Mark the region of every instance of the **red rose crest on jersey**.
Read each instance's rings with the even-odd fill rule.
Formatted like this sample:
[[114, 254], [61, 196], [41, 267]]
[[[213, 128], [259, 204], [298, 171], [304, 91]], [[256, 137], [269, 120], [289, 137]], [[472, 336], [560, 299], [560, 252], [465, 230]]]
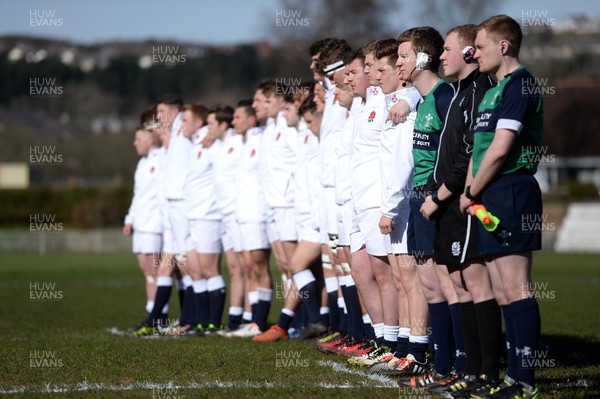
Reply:
[[304, 144], [307, 144], [309, 139], [309, 135], [307, 134], [304, 139]]
[[153, 165], [150, 169], [150, 173], [153, 173], [155, 171], [155, 167]]
[[276, 141], [280, 141], [279, 140], [281, 137], [281, 132], [278, 132], [276, 136]]
[[338, 96], [339, 95], [335, 94], [333, 100], [333, 102], [334, 104], [339, 102]]
[[228, 154], [232, 154], [234, 151], [234, 147], [230, 147], [228, 151]]
[[376, 112], [374, 111], [372, 111], [369, 116], [368, 118], [368, 122], [373, 122], [376, 116]]
[[373, 95], [377, 95], [379, 92], [377, 87], [373, 87], [371, 94]]
[[256, 154], [256, 150], [254, 149], [252, 149], [250, 155], [250, 157], [254, 157]]
[[398, 102], [398, 99], [396, 94], [395, 93], [391, 99], [391, 103], [395, 103]]
[[200, 158], [202, 155], [202, 153], [201, 149], [198, 153], [197, 158]]

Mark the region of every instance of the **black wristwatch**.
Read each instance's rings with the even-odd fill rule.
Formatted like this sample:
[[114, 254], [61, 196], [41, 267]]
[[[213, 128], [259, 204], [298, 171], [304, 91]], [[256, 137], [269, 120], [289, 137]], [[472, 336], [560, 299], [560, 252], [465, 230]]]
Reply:
[[443, 201], [439, 199], [437, 191], [432, 191], [431, 196], [433, 202], [439, 206], [442, 206], [443, 202]]
[[465, 196], [470, 200], [474, 201], [477, 198], [471, 194], [470, 189], [471, 186], [467, 186], [465, 192]]

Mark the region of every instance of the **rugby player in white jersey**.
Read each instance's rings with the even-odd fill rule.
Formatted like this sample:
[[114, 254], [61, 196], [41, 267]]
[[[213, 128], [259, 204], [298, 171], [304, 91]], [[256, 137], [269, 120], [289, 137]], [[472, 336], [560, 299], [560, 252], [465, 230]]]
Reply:
[[[163, 265], [175, 265], [174, 254], [174, 246], [168, 213], [168, 202], [166, 199], [164, 189], [164, 182], [166, 166], [166, 154], [170, 139], [170, 133], [171, 125], [167, 123], [163, 123], [158, 117], [157, 105], [154, 105], [143, 113], [141, 117], [141, 122], [146, 129], [150, 130], [154, 133], [155, 139], [161, 145], [157, 153], [158, 154], [156, 176], [155, 182], [162, 224], [162, 248], [153, 255], [153, 267], [157, 268]], [[132, 333], [140, 332], [138, 330], [143, 329], [144, 334], [151, 334], [158, 330], [146, 327], [147, 318], [130, 329]], [[181, 310], [185, 307], [183, 285], [179, 269], [175, 269], [179, 279], [178, 283]], [[169, 305], [167, 303], [163, 308], [160, 318], [165, 325]], [[154, 298], [152, 306], [148, 306], [148, 315], [154, 307]], [[156, 287], [158, 280], [156, 277], [153, 283]], [[165, 95], [168, 99], [172, 95]], [[168, 120], [165, 115], [163, 119]], [[158, 276], [158, 269], [156, 273]]]
[[157, 114], [160, 123], [170, 127], [171, 136], [170, 140], [170, 144], [167, 151], [167, 158], [164, 184], [165, 196], [168, 201], [169, 207], [169, 216], [173, 235], [176, 246], [176, 254], [180, 257], [180, 261], [184, 260], [185, 246], [185, 241], [188, 234], [185, 215], [183, 191], [184, 182], [188, 167], [188, 155], [192, 147], [192, 143], [190, 139], [183, 136], [181, 130], [181, 120], [182, 116], [181, 109], [183, 102], [178, 96], [171, 94], [167, 94], [158, 99]]
[[[423, 98], [419, 103], [413, 131], [413, 191], [409, 198], [409, 204], [411, 209], [408, 228], [408, 250], [415, 258], [422, 292], [428, 303], [436, 361], [436, 368], [448, 349], [443, 345], [437, 345], [436, 334], [443, 330], [433, 320], [440, 320], [434, 316], [438, 313], [436, 304], [445, 301], [439, 287], [439, 281], [432, 263], [434, 227], [432, 223], [425, 220], [418, 210], [427, 193], [427, 177], [433, 169], [439, 138], [448, 105], [453, 94], [452, 88], [440, 79], [437, 72], [440, 63], [439, 57], [443, 49], [443, 40], [437, 31], [430, 27], [420, 27], [407, 30], [398, 37], [399, 44], [397, 65], [400, 73], [400, 79], [408, 83], [413, 83]], [[426, 358], [426, 353], [429, 341], [427, 335], [415, 336], [410, 332], [408, 355], [395, 363], [390, 372], [402, 376], [425, 373], [429, 371], [430, 365]], [[426, 325], [427, 321], [426, 314], [420, 319], [411, 316], [411, 326]]]
[[184, 193], [186, 216], [189, 228], [189, 234], [186, 240], [187, 264], [191, 276], [194, 295], [195, 312], [189, 323], [180, 323], [187, 335], [201, 335], [214, 332], [220, 323], [224, 305], [225, 291], [224, 281], [219, 271], [220, 256], [222, 251], [222, 215], [218, 206], [215, 193], [213, 166], [221, 147], [221, 140], [208, 129], [202, 129], [201, 119], [205, 114], [207, 122], [210, 116], [206, 110], [195, 105], [186, 106], [184, 114], [185, 126], [184, 131], [186, 136], [191, 137], [195, 134], [200, 134], [199, 140], [188, 154], [189, 166], [186, 176]]
[[294, 284], [297, 288], [288, 289], [284, 307], [281, 312], [278, 323], [263, 334], [252, 340], [259, 342], [268, 342], [288, 338], [288, 330], [300, 303], [306, 308], [307, 318], [307, 325], [300, 335], [300, 339], [307, 339], [319, 336], [327, 331], [327, 327], [321, 320], [320, 309], [321, 297], [317, 279], [322, 277], [320, 258], [321, 250], [321, 238], [319, 232], [319, 217], [318, 210], [320, 206], [319, 189], [319, 157], [318, 138], [322, 117], [322, 108], [318, 109], [312, 96], [306, 97], [303, 90], [296, 95], [286, 96], [286, 119], [289, 125], [300, 129], [300, 147], [297, 152], [297, 163], [296, 172], [294, 177], [299, 244], [290, 261]]
[[[361, 97], [365, 104], [360, 114], [356, 119], [351, 159], [351, 183], [354, 208], [354, 220], [351, 234], [352, 274], [362, 298], [368, 314], [364, 319], [365, 324], [370, 322], [373, 327], [375, 341], [380, 344], [385, 340], [386, 346], [393, 347], [397, 338], [398, 318], [398, 299], [387, 257], [385, 238], [379, 229], [381, 199], [379, 155], [380, 137], [387, 114], [384, 96], [375, 79], [376, 69], [376, 62], [373, 55], [377, 42], [372, 42], [364, 51], [364, 60], [358, 55], [351, 62], [345, 82], [351, 86], [355, 95]], [[340, 351], [348, 355], [362, 356], [375, 349], [371, 342], [361, 342]], [[392, 342], [392, 330], [397, 331]]]
[[320, 132], [319, 159], [320, 169], [320, 181], [322, 188], [320, 214], [320, 228], [323, 246], [322, 251], [322, 261], [327, 295], [326, 302], [331, 314], [331, 329], [336, 332], [339, 328], [339, 314], [337, 302], [339, 285], [334, 266], [340, 267], [337, 257], [338, 230], [337, 223], [337, 207], [335, 199], [335, 168], [337, 159], [335, 147], [341, 135], [346, 119], [347, 110], [340, 106], [334, 92], [337, 84], [343, 83], [344, 75], [344, 59], [352, 50], [346, 40], [336, 40], [329, 42], [320, 54], [316, 65], [323, 77], [321, 83], [324, 90], [324, 103], [323, 120]]
[[[386, 235], [385, 242], [394, 280], [394, 284], [398, 292], [399, 320], [399, 329], [395, 331], [387, 331], [389, 335], [396, 333], [397, 341], [393, 351], [387, 351], [383, 348], [368, 355], [354, 360], [357, 364], [372, 365], [378, 362], [388, 362], [394, 358], [400, 359], [407, 355], [410, 330], [409, 303], [403, 283], [402, 272], [406, 274], [407, 283], [411, 275], [416, 279], [415, 261], [408, 254], [406, 233], [410, 211], [408, 201], [412, 186], [413, 163], [412, 158], [412, 136], [417, 104], [420, 98], [418, 91], [413, 87], [408, 87], [400, 81], [396, 66], [398, 44], [394, 38], [379, 40], [373, 54], [377, 63], [376, 78], [385, 96], [386, 108], [390, 109], [403, 99], [409, 105], [412, 113], [402, 118], [405, 122], [395, 123], [390, 119], [386, 120], [380, 141], [381, 204], [379, 226], [381, 233]], [[421, 303], [425, 309], [425, 301], [421, 294]], [[410, 291], [414, 286], [407, 284]], [[413, 269], [406, 269], [412, 265]]]
[[[351, 88], [343, 83], [336, 83], [335, 95], [339, 104], [346, 110], [346, 120], [335, 149], [336, 161], [334, 174], [336, 203], [336, 220], [338, 228], [337, 259], [336, 270], [339, 282], [339, 291], [337, 297], [337, 303], [340, 314], [339, 334], [334, 334], [323, 341], [319, 346], [321, 350], [340, 341], [347, 335], [359, 340], [364, 334], [364, 326], [362, 320], [362, 311], [357, 290], [351, 276], [350, 261], [350, 233], [352, 222], [353, 208], [351, 199], [350, 180], [350, 154], [354, 121], [351, 109], [355, 99]], [[328, 306], [335, 306], [331, 297]], [[356, 99], [357, 106], [361, 107], [360, 100]], [[344, 58], [345, 62], [350, 55]]]
[[[258, 324], [265, 325], [267, 313], [258, 311], [258, 301], [251, 303], [249, 296], [257, 296], [259, 287], [270, 291], [272, 285], [268, 262], [270, 255], [270, 247], [266, 230], [266, 205], [264, 195], [260, 185], [259, 164], [259, 154], [262, 135], [264, 127], [256, 127], [257, 119], [252, 104], [252, 100], [243, 100], [238, 103], [234, 112], [232, 124], [235, 131], [242, 139], [243, 143], [235, 181], [237, 195], [236, 204], [236, 218], [240, 227], [243, 263], [244, 291], [244, 300], [245, 306], [242, 314], [239, 308], [229, 310], [230, 316], [229, 330], [220, 334], [226, 337], [250, 337], [261, 333]], [[236, 314], [241, 316], [237, 321], [233, 319]], [[239, 320], [242, 319], [244, 323], [240, 325]], [[263, 320], [259, 321], [259, 315]]]
[[[222, 217], [223, 229], [222, 244], [225, 251], [231, 286], [230, 305], [239, 308], [243, 306], [243, 281], [241, 273], [241, 248], [239, 226], [235, 217], [236, 199], [235, 183], [237, 164], [241, 151], [242, 139], [230, 128], [233, 117], [233, 109], [228, 106], [217, 106], [209, 111], [207, 120], [208, 134], [220, 142], [220, 148], [213, 162], [213, 173], [214, 191]], [[225, 282], [221, 273], [211, 277], [207, 280], [207, 287], [211, 309], [211, 317], [207, 331], [219, 329], [225, 298]]]
[[[252, 248], [252, 263], [256, 278], [256, 285], [248, 289], [247, 299], [252, 310], [252, 323], [245, 323], [236, 331], [226, 334], [232, 337], [252, 337], [258, 335], [265, 330], [268, 316], [273, 296], [272, 282], [268, 266], [268, 252], [265, 247], [261, 230], [263, 221], [266, 223], [267, 237], [280, 270], [285, 270], [286, 264], [286, 258], [281, 242], [275, 240], [276, 232], [274, 221], [274, 212], [268, 204], [266, 197], [266, 186], [268, 181], [267, 168], [267, 156], [276, 137], [275, 119], [269, 117], [269, 106], [268, 99], [275, 90], [275, 82], [271, 80], [262, 80], [257, 86], [251, 105], [255, 115], [257, 126], [247, 138], [244, 160], [248, 166], [247, 171], [254, 182], [258, 176], [258, 186], [244, 185], [241, 190], [250, 190], [252, 197], [255, 201], [251, 211], [240, 218], [241, 222], [247, 221], [252, 224], [247, 226], [242, 233], [243, 237], [251, 231], [260, 233], [255, 237], [257, 241], [245, 245]], [[282, 271], [282, 278], [287, 275]], [[246, 237], [245, 242], [250, 238]], [[242, 208], [237, 208], [242, 212]]]
[[[154, 307], [143, 326], [133, 333], [139, 336], [155, 333], [159, 325], [158, 320], [162, 309], [168, 303], [173, 283], [172, 277], [176, 267], [180, 268], [183, 274], [188, 275], [187, 265], [183, 262], [173, 263], [171, 254], [177, 253], [174, 247], [178, 244], [165, 241], [165, 245], [170, 244], [171, 248], [163, 247], [163, 253], [167, 254], [162, 259], [158, 270], [157, 287], [157, 292]], [[191, 146], [191, 137], [199, 132], [203, 125], [206, 118], [206, 109], [200, 105], [188, 105], [183, 110], [181, 118], [182, 122], [178, 133], [181, 140], [188, 140]], [[191, 330], [196, 323], [198, 309], [194, 306], [196, 301], [191, 295], [187, 295], [187, 299], [180, 318], [180, 323], [169, 328], [164, 332], [177, 335]], [[166, 125], [162, 125], [162, 131], [163, 145], [168, 148], [172, 146], [171, 134], [169, 129], [164, 129]], [[159, 188], [164, 185], [168, 176], [165, 172], [158, 183]], [[184, 201], [183, 210], [186, 217], [188, 203]], [[182, 155], [190, 159], [191, 150], [187, 153]], [[190, 266], [196, 265], [195, 258], [191, 261]], [[188, 229], [187, 216], [185, 220], [185, 229]], [[192, 277], [184, 277], [184, 281], [189, 281]], [[168, 154], [162, 160], [168, 162]], [[173, 225], [173, 221], [169, 218], [170, 224], [167, 228]], [[167, 213], [170, 214], [171, 208], [167, 206]], [[187, 170], [184, 179], [184, 183], [187, 181]], [[185, 199], [185, 193], [181, 194]], [[188, 185], [184, 184], [186, 190]], [[189, 245], [186, 243], [184, 249]], [[186, 241], [191, 238], [186, 237]]]
[[151, 313], [156, 293], [156, 285], [157, 269], [155, 263], [158, 259], [153, 255], [160, 253], [162, 246], [162, 226], [156, 182], [156, 178], [160, 153], [155, 136], [151, 131], [141, 126], [136, 130], [133, 144], [137, 153], [141, 157], [136, 167], [134, 178], [134, 189], [132, 201], [124, 223], [123, 232], [124, 236], [132, 236], [132, 248], [145, 279], [146, 287], [146, 312]]
[[[253, 104], [259, 121], [264, 118], [266, 124], [261, 143], [260, 159], [261, 173], [261, 185], [264, 191], [267, 207], [267, 231], [277, 264], [283, 278], [291, 278], [291, 272], [289, 268], [289, 261], [295, 249], [297, 242], [297, 235], [294, 217], [293, 192], [293, 172], [295, 165], [295, 154], [297, 143], [297, 129], [288, 127], [283, 114], [283, 87], [272, 81], [261, 81], [257, 88]], [[273, 291], [262, 287], [258, 292], [259, 311], [264, 312], [272, 301]], [[259, 102], [263, 102], [267, 109], [261, 109]], [[266, 326], [259, 325], [262, 331]]]
[[274, 219], [275, 235], [270, 241], [280, 242], [282, 247], [286, 266], [289, 265], [289, 261], [296, 248], [297, 234], [295, 227], [294, 213], [293, 173], [295, 165], [295, 156], [298, 133], [297, 129], [287, 125], [283, 110], [285, 103], [284, 98], [285, 86], [276, 83], [271, 91], [266, 93], [268, 117], [274, 121], [273, 130], [273, 135], [264, 137], [271, 140], [269, 151], [266, 155], [266, 174], [264, 183], [266, 200]]

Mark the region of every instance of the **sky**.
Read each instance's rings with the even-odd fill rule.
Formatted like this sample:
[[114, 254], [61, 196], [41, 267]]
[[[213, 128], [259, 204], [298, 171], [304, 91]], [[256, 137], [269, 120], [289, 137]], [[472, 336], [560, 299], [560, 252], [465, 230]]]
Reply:
[[[247, 43], [269, 38], [276, 19], [275, 12], [283, 8], [280, 0], [66, 0], [0, 0], [0, 36], [14, 34], [67, 40], [82, 44], [90, 44], [111, 40], [171, 39], [180, 41], [222, 45], [226, 44]], [[515, 19], [520, 18], [523, 9], [547, 10], [548, 18], [558, 18], [575, 14], [585, 14], [600, 18], [600, 1], [594, 0], [503, 0], [499, 12], [509, 14]], [[415, 0], [399, 0], [403, 6], [403, 16], [418, 21], [417, 16], [409, 15], [414, 8], [406, 6]], [[443, 4], [453, 0], [436, 0]], [[50, 24], [55, 26], [42, 26]]]

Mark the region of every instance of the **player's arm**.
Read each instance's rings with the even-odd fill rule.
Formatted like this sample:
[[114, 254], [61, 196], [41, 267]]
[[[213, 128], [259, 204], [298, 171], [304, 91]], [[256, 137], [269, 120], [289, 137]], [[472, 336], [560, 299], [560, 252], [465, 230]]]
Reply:
[[459, 148], [457, 148], [457, 158], [448, 179], [442, 185], [438, 191], [438, 198], [442, 201], [446, 201], [451, 195], [464, 192], [465, 188], [465, 177], [468, 178], [471, 172], [471, 158], [474, 141], [474, 121], [478, 106], [488, 88], [491, 87], [491, 81], [487, 76], [487, 84], [479, 84], [473, 92], [473, 99], [461, 113], [467, 117], [464, 121], [464, 132], [463, 139]]
[[473, 201], [467, 198], [465, 194], [466, 187], [469, 187], [472, 183], [473, 179], [472, 172], [472, 167], [473, 163], [472, 158], [469, 162], [467, 174], [465, 184], [460, 199], [460, 211], [464, 214], [473, 203]]
[[496, 130], [491, 144], [489, 148], [482, 159], [480, 167], [470, 187], [470, 192], [472, 196], [478, 196], [497, 174], [504, 162], [518, 134], [516, 131], [502, 128]]
[[394, 151], [391, 168], [393, 172], [385, 188], [385, 198], [382, 198], [382, 204], [380, 208], [382, 214], [379, 224], [380, 230], [382, 234], [389, 234], [393, 231], [392, 224], [393, 219], [398, 213], [398, 209], [404, 207], [408, 206], [410, 188], [413, 170], [412, 139], [412, 123], [402, 123], [399, 131], [394, 132], [396, 136]]
[[142, 167], [143, 163], [143, 158], [138, 161], [134, 175], [134, 187], [132, 200], [127, 214], [125, 217], [123, 229], [123, 234], [126, 236], [130, 236], [133, 232], [132, 222], [133, 222], [135, 212], [137, 203], [139, 200], [139, 184], [136, 180], [136, 176], [138, 172]]
[[[421, 214], [425, 219], [430, 220], [433, 215], [439, 208], [439, 203], [444, 200], [448, 199], [453, 193], [442, 182], [442, 186], [436, 191], [426, 197], [420, 209]], [[454, 96], [454, 87], [451, 91], [449, 90], [440, 94], [436, 99], [436, 110], [438, 117], [444, 121]], [[439, 190], [442, 190], [443, 197], [438, 202], [439, 195], [440, 194]], [[434, 179], [433, 172], [429, 178], [429, 183]], [[434, 201], [434, 196], [436, 197]]]
[[[387, 119], [392, 121], [394, 124], [403, 123], [411, 111], [414, 110], [408, 100], [403, 98], [398, 101], [389, 111]], [[414, 106], [416, 108], [416, 102]]]

